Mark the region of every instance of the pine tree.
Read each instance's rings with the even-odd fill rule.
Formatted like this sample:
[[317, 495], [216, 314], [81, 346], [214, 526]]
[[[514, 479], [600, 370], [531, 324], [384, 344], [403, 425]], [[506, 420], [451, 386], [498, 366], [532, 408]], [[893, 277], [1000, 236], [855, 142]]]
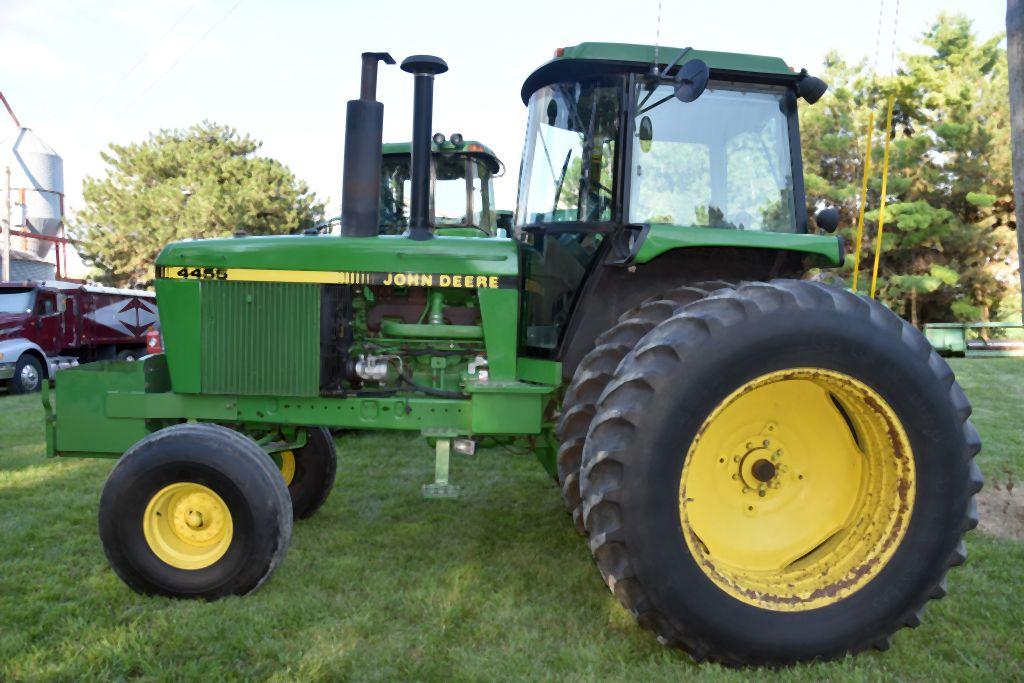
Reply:
[[[926, 53], [902, 55], [903, 65], [895, 76], [873, 79], [866, 62], [850, 65], [833, 53], [826, 59], [824, 79], [831, 84], [831, 94], [813, 107], [802, 107], [801, 118], [808, 200], [812, 210], [825, 204], [839, 208], [850, 253], [843, 273], [848, 279], [852, 271], [856, 220], [868, 113], [874, 106], [876, 126], [872, 173], [860, 270], [860, 290], [866, 291], [874, 254], [874, 237], [877, 226], [884, 135], [892, 135], [887, 209], [879, 278], [879, 298], [917, 324], [930, 321], [996, 319], [1009, 313], [1015, 299], [1016, 275], [1006, 53], [999, 45], [1002, 34], [980, 41], [964, 16], [940, 14], [933, 26], [920, 37]], [[884, 132], [887, 99], [893, 93], [896, 101], [893, 130]]]

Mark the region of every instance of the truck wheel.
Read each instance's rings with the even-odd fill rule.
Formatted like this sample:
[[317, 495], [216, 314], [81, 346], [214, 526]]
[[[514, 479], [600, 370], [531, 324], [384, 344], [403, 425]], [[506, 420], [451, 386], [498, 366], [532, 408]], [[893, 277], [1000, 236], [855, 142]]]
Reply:
[[648, 300], [620, 316], [617, 324], [597, 338], [595, 346], [581, 361], [565, 394], [556, 430], [560, 445], [557, 456], [558, 479], [566, 506], [572, 516], [575, 528], [580, 535], [586, 535], [581, 508], [579, 473], [585, 439], [595, 412], [595, 404], [622, 359], [644, 335], [681, 308], [717, 290], [735, 285], [722, 281], [711, 281], [677, 288]]
[[311, 517], [325, 502], [334, 484], [337, 458], [335, 444], [330, 432], [326, 428], [318, 427], [309, 429], [307, 444], [302, 448], [275, 453], [274, 459], [279, 468], [290, 495], [293, 515], [296, 520]]
[[656, 632], [662, 642], [686, 649], [697, 659], [709, 658], [733, 665], [780, 665], [815, 659], [832, 659], [872, 647], [885, 649], [898, 628], [918, 625], [926, 601], [944, 596], [947, 569], [966, 561], [962, 535], [978, 524], [973, 496], [983, 485], [973, 458], [981, 448], [977, 433], [968, 420], [971, 408], [951, 370], [917, 330], [874, 301], [822, 284], [780, 280], [723, 291], [690, 305], [646, 335], [622, 361], [601, 397], [585, 447], [581, 482], [590, 546], [606, 583], [643, 626]]
[[37, 358], [27, 353], [21, 356], [17, 362], [14, 375], [9, 381], [9, 393], [14, 394], [24, 394], [38, 391], [44, 378], [41, 365]]
[[113, 469], [102, 492], [99, 511], [99, 532], [111, 568], [133, 589], [141, 593], [210, 599], [250, 593], [268, 578], [287, 550], [292, 528], [292, 514], [284, 481], [264, 451], [248, 438], [222, 426], [191, 423], [164, 428], [139, 441], [124, 454]]
[[116, 354], [116, 360], [121, 361], [135, 361], [145, 353], [136, 349], [125, 349]]

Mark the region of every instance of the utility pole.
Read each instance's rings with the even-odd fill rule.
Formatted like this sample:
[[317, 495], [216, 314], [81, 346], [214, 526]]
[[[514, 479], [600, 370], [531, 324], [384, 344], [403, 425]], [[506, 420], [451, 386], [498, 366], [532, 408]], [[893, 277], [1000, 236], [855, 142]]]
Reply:
[[1008, 0], [1006, 18], [1011, 131], [1014, 198], [1016, 221], [1016, 233], [1018, 249], [1018, 266], [1021, 286], [1022, 312], [1024, 314], [1024, 0]]
[[11, 240], [12, 215], [11, 204], [11, 171], [10, 167], [6, 167], [5, 171], [6, 181], [6, 191], [5, 196], [6, 216], [2, 230], [2, 281], [10, 281], [10, 262]]

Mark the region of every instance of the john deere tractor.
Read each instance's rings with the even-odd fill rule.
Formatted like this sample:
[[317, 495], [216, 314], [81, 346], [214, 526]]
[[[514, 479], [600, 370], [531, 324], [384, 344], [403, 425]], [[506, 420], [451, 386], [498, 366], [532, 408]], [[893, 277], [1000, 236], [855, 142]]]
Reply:
[[434, 478], [423, 486], [428, 497], [457, 495], [449, 458], [486, 438], [528, 445], [555, 480], [613, 595], [663, 643], [724, 663], [777, 665], [887, 647], [896, 629], [917, 625], [926, 602], [944, 596], [946, 571], [966, 559], [962, 537], [977, 521], [973, 499], [983, 483], [973, 458], [981, 448], [966, 398], [950, 369], [919, 332], [877, 302], [809, 278], [844, 259], [833, 212], [820, 213], [812, 234], [805, 201], [797, 111], [825, 93], [824, 82], [771, 57], [634, 45], [587, 43], [563, 49], [528, 77], [521, 92], [529, 114], [513, 236], [437, 235], [431, 221], [431, 115], [434, 79], [448, 68], [437, 56], [412, 56], [401, 63], [415, 83], [408, 226], [401, 235], [380, 235], [381, 105], [375, 98], [378, 62], [394, 63], [387, 53], [364, 54], [361, 96], [347, 108], [342, 235], [252, 237], [169, 243], [156, 260], [156, 281], [166, 352], [133, 363], [105, 362], [63, 371], [56, 378], [56, 410], [46, 395], [50, 455], [119, 457], [101, 495], [98, 528], [112, 569], [135, 591], [206, 599], [254, 591], [285, 556], [294, 522], [321, 507], [335, 481], [336, 453], [328, 428], [409, 430], [426, 436], [435, 447]]
[[[478, 141], [466, 141], [460, 133], [454, 133], [447, 141], [442, 133], [437, 133], [432, 137], [431, 154], [431, 203], [429, 215], [435, 234], [473, 237], [494, 235], [499, 228], [509, 231], [511, 212], [496, 210], [492, 179], [504, 172], [504, 167], [493, 151]], [[380, 234], [403, 234], [409, 225], [411, 178], [411, 142], [399, 143], [385, 143], [382, 147], [380, 210]]]

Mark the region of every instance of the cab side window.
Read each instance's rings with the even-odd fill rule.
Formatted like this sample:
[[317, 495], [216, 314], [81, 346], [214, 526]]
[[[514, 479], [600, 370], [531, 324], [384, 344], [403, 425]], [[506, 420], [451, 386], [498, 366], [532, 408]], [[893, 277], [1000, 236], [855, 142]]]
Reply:
[[37, 297], [35, 314], [42, 316], [48, 316], [57, 312], [56, 298], [52, 293], [40, 292]]

